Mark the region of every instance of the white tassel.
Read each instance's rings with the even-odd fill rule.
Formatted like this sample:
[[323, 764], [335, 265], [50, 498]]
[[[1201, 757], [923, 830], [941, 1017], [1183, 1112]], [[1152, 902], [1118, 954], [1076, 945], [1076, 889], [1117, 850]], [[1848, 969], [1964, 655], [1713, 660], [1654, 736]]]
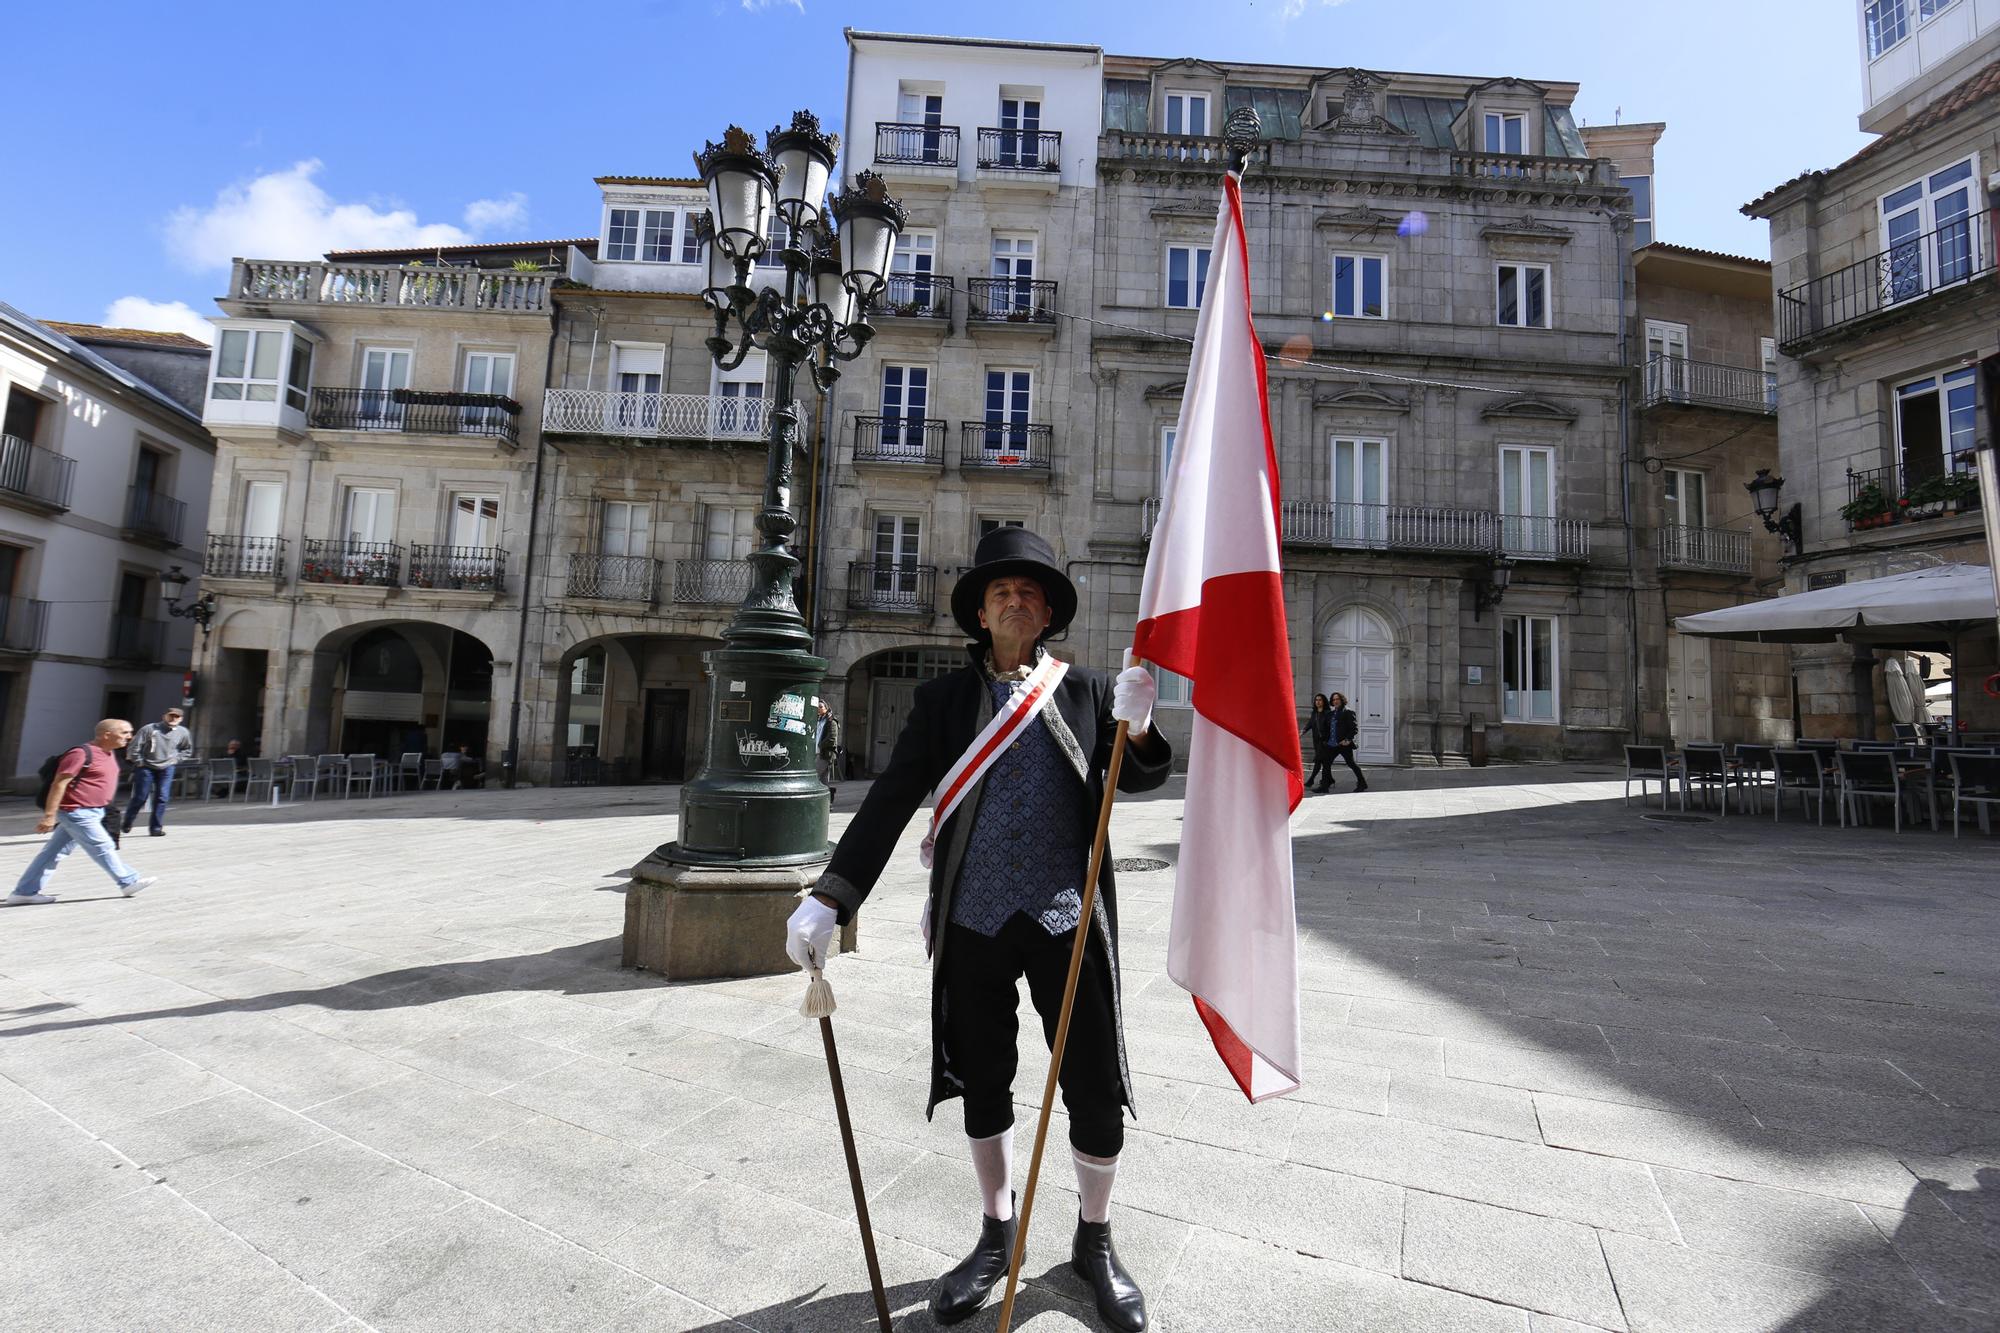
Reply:
[[825, 979], [820, 969], [814, 966], [811, 970], [811, 978], [800, 1011], [803, 1016], [813, 1019], [829, 1018], [836, 1010], [835, 999], [829, 983]]

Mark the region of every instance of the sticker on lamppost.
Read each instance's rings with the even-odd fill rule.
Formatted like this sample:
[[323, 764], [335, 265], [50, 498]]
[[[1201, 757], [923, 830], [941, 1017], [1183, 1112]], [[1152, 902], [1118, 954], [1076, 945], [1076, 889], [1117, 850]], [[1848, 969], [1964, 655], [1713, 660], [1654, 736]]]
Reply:
[[807, 710], [805, 694], [796, 692], [786, 692], [773, 699], [767, 719], [767, 727], [772, 730], [803, 736], [807, 734], [806, 714]]

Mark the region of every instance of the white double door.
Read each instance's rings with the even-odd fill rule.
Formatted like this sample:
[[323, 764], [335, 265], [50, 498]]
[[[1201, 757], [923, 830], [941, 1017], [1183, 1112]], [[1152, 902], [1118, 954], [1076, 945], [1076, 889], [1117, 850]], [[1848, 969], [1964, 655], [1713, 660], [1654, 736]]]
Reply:
[[1357, 719], [1356, 756], [1362, 762], [1392, 763], [1396, 760], [1395, 701], [1395, 646], [1392, 628], [1375, 613], [1359, 606], [1340, 611], [1328, 623], [1322, 638], [1318, 675], [1320, 692], [1344, 694]]

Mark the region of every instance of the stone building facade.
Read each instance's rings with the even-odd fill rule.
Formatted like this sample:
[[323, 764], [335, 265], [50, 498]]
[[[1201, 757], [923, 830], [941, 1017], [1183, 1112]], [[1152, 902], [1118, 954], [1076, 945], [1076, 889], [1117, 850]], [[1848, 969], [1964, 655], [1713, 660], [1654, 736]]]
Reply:
[[[1974, 440], [1992, 428], [1995, 395], [1982, 382], [1982, 365], [2000, 352], [2000, 311], [1990, 193], [2000, 161], [2000, 8], [1989, 4], [1934, 7], [1891, 1], [1860, 8], [1867, 99], [1861, 125], [1881, 135], [1839, 166], [1807, 172], [1745, 206], [1745, 213], [1771, 221], [1783, 506], [1799, 505], [1803, 545], [1786, 563], [1785, 586], [1794, 592], [1950, 562], [1991, 564], [1974, 481]], [[1792, 667], [1802, 735], [1870, 736], [1894, 717], [1891, 656], [1862, 646], [1796, 648]], [[1991, 632], [1968, 635], [1957, 668], [1971, 730], [2000, 730], [2000, 704], [1976, 688], [1995, 668]]]

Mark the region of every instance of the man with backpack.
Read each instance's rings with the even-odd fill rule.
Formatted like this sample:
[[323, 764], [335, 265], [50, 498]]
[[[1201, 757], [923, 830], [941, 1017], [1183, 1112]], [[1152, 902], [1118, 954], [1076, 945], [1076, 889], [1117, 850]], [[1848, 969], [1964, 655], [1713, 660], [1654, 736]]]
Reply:
[[51, 780], [39, 799], [44, 813], [35, 831], [52, 835], [21, 876], [11, 895], [0, 897], [0, 907], [54, 902], [54, 897], [41, 891], [59, 862], [78, 845], [112, 877], [125, 897], [130, 897], [156, 882], [156, 877], [142, 877], [123, 862], [105, 827], [106, 811], [115, 797], [118, 776], [117, 753], [132, 741], [133, 729], [127, 721], [107, 718], [97, 724], [92, 742], [72, 748], [57, 758]]
[[127, 757], [134, 765], [131, 796], [123, 816], [123, 831], [129, 833], [150, 798], [152, 806], [149, 827], [150, 836], [165, 836], [164, 820], [170, 800], [175, 767], [181, 762], [192, 759], [194, 750], [191, 734], [182, 724], [183, 713], [177, 708], [168, 708], [159, 722], [146, 724], [132, 738]]

